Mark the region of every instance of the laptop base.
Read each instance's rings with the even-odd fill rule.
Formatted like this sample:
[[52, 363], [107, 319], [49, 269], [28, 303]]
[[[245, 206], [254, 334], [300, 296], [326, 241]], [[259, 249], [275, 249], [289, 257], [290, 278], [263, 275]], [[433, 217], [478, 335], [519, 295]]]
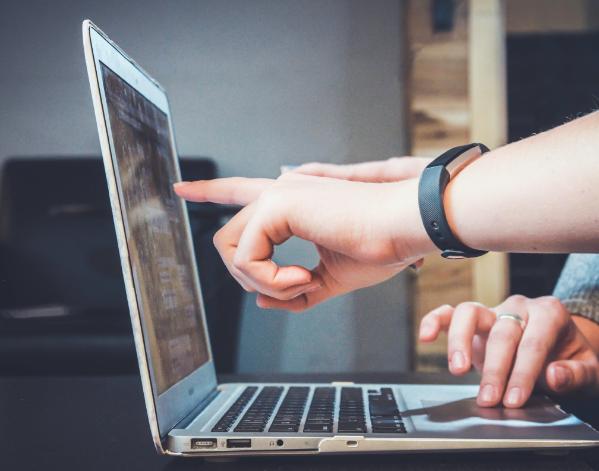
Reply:
[[[185, 428], [172, 430], [168, 438], [167, 448], [173, 453], [188, 456], [219, 456], [329, 454], [347, 453], [404, 452], [530, 450], [558, 451], [584, 447], [599, 446], [599, 433], [543, 396], [534, 396], [523, 409], [481, 408], [476, 405], [477, 385], [405, 385], [336, 383], [308, 384], [235, 383], [219, 385], [220, 395]], [[286, 394], [281, 394], [281, 398], [263, 432], [237, 432], [234, 426], [227, 432], [212, 432], [222, 417], [249, 386], [257, 388], [254, 399], [260, 390], [273, 386], [282, 387], [284, 392], [293, 387], [308, 387], [313, 399], [315, 390], [324, 387], [334, 387], [336, 391], [335, 412], [335, 425], [331, 433], [316, 433], [304, 432], [310, 406], [307, 402], [298, 432], [278, 433], [268, 431]], [[339, 399], [343, 388], [359, 388], [363, 391], [364, 405], [368, 405], [368, 395], [389, 388], [393, 391], [405, 429], [405, 433], [373, 433], [374, 419], [366, 412], [366, 433], [339, 433]], [[244, 414], [240, 413], [235, 424], [240, 424]], [[250, 401], [244, 407], [244, 413], [252, 406]]]

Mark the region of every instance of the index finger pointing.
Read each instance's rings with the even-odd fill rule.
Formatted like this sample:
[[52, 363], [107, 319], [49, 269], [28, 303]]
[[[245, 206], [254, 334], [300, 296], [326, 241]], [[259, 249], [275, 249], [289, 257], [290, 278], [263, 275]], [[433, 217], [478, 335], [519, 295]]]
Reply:
[[246, 206], [258, 198], [262, 192], [275, 181], [271, 179], [256, 178], [230, 177], [210, 180], [201, 180], [190, 182], [179, 182], [174, 184], [175, 193], [186, 200], [194, 202], [208, 202]]

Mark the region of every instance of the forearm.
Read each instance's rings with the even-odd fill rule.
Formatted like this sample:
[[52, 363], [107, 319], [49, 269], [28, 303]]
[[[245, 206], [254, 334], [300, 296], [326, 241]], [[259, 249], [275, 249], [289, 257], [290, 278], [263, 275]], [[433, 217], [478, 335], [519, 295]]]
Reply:
[[596, 206], [599, 199], [599, 113], [593, 113], [562, 126], [489, 152], [466, 168], [451, 181], [445, 192], [445, 207], [450, 224], [455, 233], [465, 244], [478, 249], [511, 252], [599, 252], [599, 211]]

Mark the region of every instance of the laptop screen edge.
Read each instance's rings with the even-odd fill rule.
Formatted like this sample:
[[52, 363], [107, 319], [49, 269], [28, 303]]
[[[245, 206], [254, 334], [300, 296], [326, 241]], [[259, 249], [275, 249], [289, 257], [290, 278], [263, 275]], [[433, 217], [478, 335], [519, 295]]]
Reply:
[[[152, 377], [153, 370], [144, 339], [141, 316], [134, 284], [125, 232], [123, 216], [117, 185], [117, 176], [114, 164], [103, 83], [99, 65], [100, 60], [126, 80], [128, 74], [135, 74], [135, 79], [126, 82], [135, 88], [144, 90], [142, 94], [167, 114], [172, 146], [172, 154], [176, 160], [176, 154], [172, 122], [165, 93], [161, 86], [137, 65], [100, 30], [91, 21], [87, 20], [82, 24], [86, 62], [102, 151], [121, 262], [133, 328], [134, 337], [147, 412], [154, 443], [160, 453], [165, 452], [161, 442], [172, 428], [185, 417], [216, 388], [217, 382], [204, 312], [202, 307], [202, 320], [206, 330], [206, 340], [208, 351], [208, 361], [158, 395], [157, 389]], [[199, 281], [197, 271], [194, 266], [194, 281], [199, 291]], [[189, 232], [189, 221], [184, 210], [185, 227]], [[178, 173], [180, 168], [174, 165]], [[201, 290], [198, 296], [201, 302]]]

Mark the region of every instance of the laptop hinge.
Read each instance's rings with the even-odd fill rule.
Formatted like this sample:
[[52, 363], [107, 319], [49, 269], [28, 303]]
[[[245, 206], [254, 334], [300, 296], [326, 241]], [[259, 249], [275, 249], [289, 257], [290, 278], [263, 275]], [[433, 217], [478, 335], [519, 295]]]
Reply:
[[172, 427], [172, 429], [183, 429], [187, 427], [221, 392], [216, 388], [215, 388], [199, 403], [183, 418]]

